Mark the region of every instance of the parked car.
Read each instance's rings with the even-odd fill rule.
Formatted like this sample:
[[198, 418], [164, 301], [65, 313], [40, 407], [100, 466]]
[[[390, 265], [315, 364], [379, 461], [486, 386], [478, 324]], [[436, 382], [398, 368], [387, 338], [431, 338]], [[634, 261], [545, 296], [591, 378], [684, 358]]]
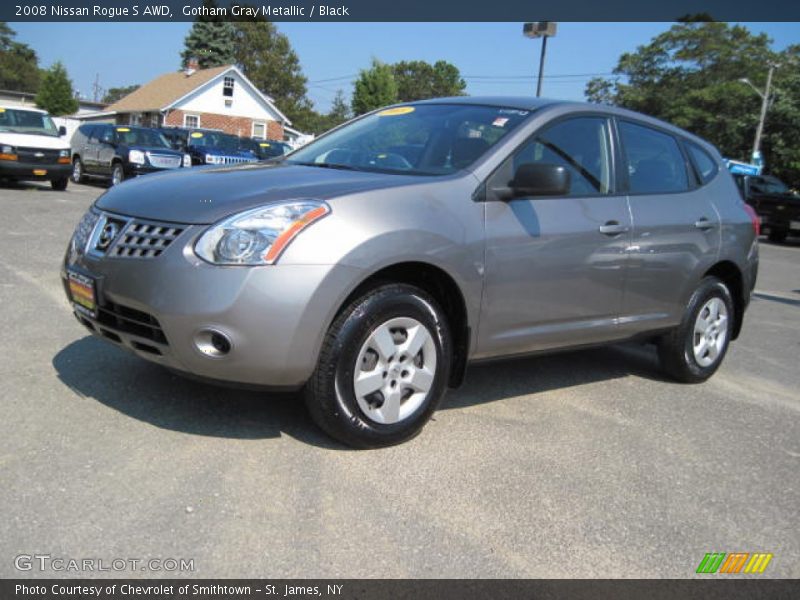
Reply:
[[193, 165], [231, 165], [255, 162], [259, 159], [249, 151], [242, 149], [240, 138], [236, 136], [215, 130], [201, 129], [172, 128], [168, 127], [160, 130], [173, 147], [189, 154]]
[[0, 179], [19, 181], [49, 181], [54, 190], [63, 191], [67, 188], [70, 169], [70, 153], [68, 144], [64, 138], [66, 131], [65, 127], [57, 128], [46, 111], [30, 108], [0, 105]]
[[153, 362], [205, 379], [277, 389], [302, 389], [311, 416], [329, 435], [356, 447], [373, 447], [401, 442], [415, 435], [434, 412], [446, 388], [461, 385], [468, 362], [634, 340], [655, 341], [665, 371], [680, 382], [703, 382], [715, 372], [741, 327], [758, 269], [757, 222], [712, 145], [664, 122], [618, 108], [534, 99], [462, 97], [424, 101], [377, 110], [323, 136], [278, 162], [175, 173], [109, 190], [81, 219], [68, 248], [61, 275], [78, 319], [90, 332]]
[[761, 226], [767, 234], [769, 240], [778, 243], [783, 242], [790, 235], [800, 235], [800, 195], [793, 193], [787, 185], [776, 177], [767, 175], [758, 176], [734, 174], [734, 178], [745, 201], [754, 208], [761, 222]]
[[117, 185], [126, 179], [154, 172], [191, 166], [191, 161], [187, 154], [172, 149], [168, 142], [157, 130], [145, 127], [87, 123], [80, 126], [71, 139], [72, 165], [72, 179], [77, 184], [88, 178], [99, 178], [108, 180], [113, 185]]
[[292, 151], [291, 146], [284, 142], [251, 138], [240, 138], [240, 142], [243, 149], [250, 152], [260, 160], [267, 160], [281, 157]]

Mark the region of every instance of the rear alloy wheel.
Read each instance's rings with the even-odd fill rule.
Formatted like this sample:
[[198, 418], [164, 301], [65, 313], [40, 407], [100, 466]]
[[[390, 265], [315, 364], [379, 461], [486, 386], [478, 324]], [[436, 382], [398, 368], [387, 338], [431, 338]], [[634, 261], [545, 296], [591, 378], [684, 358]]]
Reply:
[[82, 161], [78, 156], [73, 161], [73, 168], [71, 177], [74, 183], [82, 183], [84, 179], [84, 169]]
[[58, 191], [65, 191], [67, 188], [69, 179], [68, 177], [64, 177], [56, 180], [51, 180], [51, 186], [53, 190]]
[[706, 380], [718, 369], [726, 353], [733, 331], [733, 302], [730, 292], [724, 283], [715, 277], [706, 277], [702, 281], [690, 300], [681, 325], [661, 338], [658, 345], [660, 359], [665, 372], [677, 380], [688, 383], [698, 383]]
[[331, 326], [324, 342], [317, 368], [305, 389], [306, 403], [315, 422], [331, 436], [348, 445], [360, 448], [373, 448], [401, 443], [416, 435], [432, 415], [445, 391], [450, 372], [451, 346], [448, 324], [436, 301], [422, 290], [405, 284], [388, 284], [370, 291], [346, 307]]
[[115, 163], [112, 168], [111, 183], [112, 187], [118, 185], [124, 181], [124, 171], [121, 163]]

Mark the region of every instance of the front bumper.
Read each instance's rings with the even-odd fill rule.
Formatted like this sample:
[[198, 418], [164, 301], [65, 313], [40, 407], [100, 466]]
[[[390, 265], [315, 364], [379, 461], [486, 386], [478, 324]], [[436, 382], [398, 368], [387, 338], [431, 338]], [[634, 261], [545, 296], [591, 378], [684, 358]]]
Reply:
[[[145, 359], [201, 378], [262, 387], [289, 389], [301, 387], [313, 372], [324, 335], [339, 306], [360, 276], [359, 269], [337, 265], [278, 265], [259, 267], [224, 267], [207, 264], [194, 255], [192, 246], [205, 227], [189, 225], [161, 255], [155, 258], [116, 258], [67, 253], [61, 273], [67, 291], [67, 268], [94, 277], [99, 311], [96, 319], [76, 310], [77, 319], [96, 336], [109, 340]], [[230, 340], [231, 350], [223, 356], [210, 356], [199, 349], [197, 341], [208, 330], [222, 333]]]
[[68, 164], [26, 162], [2, 160], [0, 163], [0, 178], [29, 181], [47, 181], [68, 178], [72, 171], [72, 166]]

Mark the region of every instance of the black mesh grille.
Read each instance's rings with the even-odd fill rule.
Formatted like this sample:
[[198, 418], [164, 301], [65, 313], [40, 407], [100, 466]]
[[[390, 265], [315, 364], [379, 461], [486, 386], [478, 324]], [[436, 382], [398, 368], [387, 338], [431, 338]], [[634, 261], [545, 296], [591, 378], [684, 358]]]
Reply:
[[160, 344], [169, 345], [157, 319], [148, 313], [111, 302], [105, 302], [103, 306], [98, 307], [98, 313], [97, 320], [100, 324], [121, 332], [126, 333], [150, 340]]
[[27, 147], [18, 147], [17, 152], [18, 158], [20, 162], [32, 163], [51, 164], [56, 163], [59, 157], [59, 150], [33, 148]]

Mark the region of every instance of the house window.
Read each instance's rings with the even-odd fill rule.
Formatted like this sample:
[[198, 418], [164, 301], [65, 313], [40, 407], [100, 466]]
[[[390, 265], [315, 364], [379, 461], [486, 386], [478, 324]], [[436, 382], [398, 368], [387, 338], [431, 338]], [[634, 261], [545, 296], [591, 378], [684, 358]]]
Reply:
[[223, 91], [223, 95], [227, 97], [232, 97], [234, 88], [234, 77], [225, 77], [224, 80]]
[[254, 121], [252, 127], [252, 137], [259, 139], [266, 139], [266, 123], [262, 121]]
[[129, 120], [129, 124], [136, 126], [141, 124], [141, 115], [138, 113], [131, 113]]
[[191, 128], [198, 128], [200, 125], [200, 119], [199, 115], [195, 115], [185, 114], [184, 117], [184, 127]]

